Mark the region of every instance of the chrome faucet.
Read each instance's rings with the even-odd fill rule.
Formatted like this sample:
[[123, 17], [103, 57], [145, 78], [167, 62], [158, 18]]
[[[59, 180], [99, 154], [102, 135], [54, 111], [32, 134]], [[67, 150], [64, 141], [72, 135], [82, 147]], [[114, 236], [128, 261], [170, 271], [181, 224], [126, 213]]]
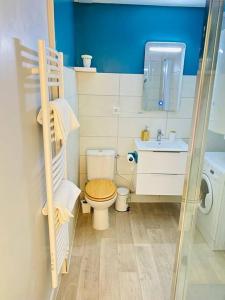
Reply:
[[161, 142], [161, 141], [163, 134], [161, 129], [158, 129], [157, 132], [157, 141], [160, 142]]

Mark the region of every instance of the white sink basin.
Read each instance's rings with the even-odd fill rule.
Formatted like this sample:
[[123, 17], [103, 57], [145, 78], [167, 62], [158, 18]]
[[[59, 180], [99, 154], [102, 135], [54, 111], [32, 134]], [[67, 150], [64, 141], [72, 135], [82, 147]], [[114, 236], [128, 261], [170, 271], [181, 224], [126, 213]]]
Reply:
[[156, 140], [144, 141], [143, 141], [140, 139], [135, 139], [135, 141], [136, 147], [138, 151], [145, 151], [170, 152], [187, 152], [188, 150], [188, 146], [183, 140], [179, 139], [177, 139], [173, 142], [172, 142], [167, 139], [162, 139], [160, 142]]

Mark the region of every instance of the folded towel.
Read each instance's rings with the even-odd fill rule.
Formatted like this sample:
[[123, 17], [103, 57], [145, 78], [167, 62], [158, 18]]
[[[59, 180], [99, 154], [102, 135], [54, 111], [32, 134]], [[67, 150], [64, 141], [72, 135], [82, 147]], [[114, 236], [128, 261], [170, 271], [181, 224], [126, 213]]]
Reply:
[[[50, 102], [50, 109], [53, 110], [54, 117], [54, 121], [55, 135], [57, 141], [62, 140], [62, 142], [65, 142], [68, 136], [71, 131], [77, 129], [80, 125], [73, 111], [68, 103], [65, 99], [57, 99], [55, 100]], [[41, 124], [42, 124], [42, 111], [40, 110], [37, 117], [37, 121]]]
[[[58, 223], [63, 224], [69, 221], [73, 216], [72, 212], [76, 201], [81, 191], [77, 186], [70, 181], [66, 180], [62, 180], [62, 182], [54, 194], [53, 206], [57, 215]], [[48, 215], [48, 210], [47, 203], [46, 203], [42, 210], [43, 215]]]

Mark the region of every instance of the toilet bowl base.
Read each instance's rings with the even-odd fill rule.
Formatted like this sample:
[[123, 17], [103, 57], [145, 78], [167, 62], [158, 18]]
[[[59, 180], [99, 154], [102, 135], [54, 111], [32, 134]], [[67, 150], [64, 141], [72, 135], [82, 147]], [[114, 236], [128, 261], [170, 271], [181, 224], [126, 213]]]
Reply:
[[93, 228], [97, 230], [105, 230], [109, 228], [109, 223], [108, 208], [102, 209], [98, 209], [94, 208], [93, 221]]

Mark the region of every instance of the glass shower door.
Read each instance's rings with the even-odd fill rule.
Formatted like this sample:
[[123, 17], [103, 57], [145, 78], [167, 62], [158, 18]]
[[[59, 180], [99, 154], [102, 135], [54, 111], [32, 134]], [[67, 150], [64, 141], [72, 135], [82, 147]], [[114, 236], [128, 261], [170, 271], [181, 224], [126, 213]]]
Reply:
[[[215, 251], [211, 250], [209, 246], [199, 232], [197, 224], [199, 211], [201, 210], [208, 214], [213, 204], [212, 192], [212, 188], [206, 177], [204, 178], [202, 173], [205, 154], [212, 100], [219, 47], [224, 7], [224, 1], [220, 0], [212, 0], [207, 2], [207, 25], [205, 35], [204, 49], [201, 60], [196, 92], [196, 96], [192, 127], [192, 138], [189, 147], [189, 154], [184, 191], [181, 207], [181, 214], [179, 227], [180, 233], [180, 241], [177, 250], [177, 261], [174, 273], [174, 277], [172, 299], [205, 300], [220, 300], [225, 299], [225, 280], [223, 285], [218, 286], [214, 277], [215, 272], [209, 272], [209, 262], [211, 258], [215, 256]], [[214, 261], [218, 268], [219, 262], [224, 265], [224, 269], [220, 274], [220, 280], [225, 279], [225, 253], [225, 252]], [[212, 260], [211, 270], [215, 268]]]

